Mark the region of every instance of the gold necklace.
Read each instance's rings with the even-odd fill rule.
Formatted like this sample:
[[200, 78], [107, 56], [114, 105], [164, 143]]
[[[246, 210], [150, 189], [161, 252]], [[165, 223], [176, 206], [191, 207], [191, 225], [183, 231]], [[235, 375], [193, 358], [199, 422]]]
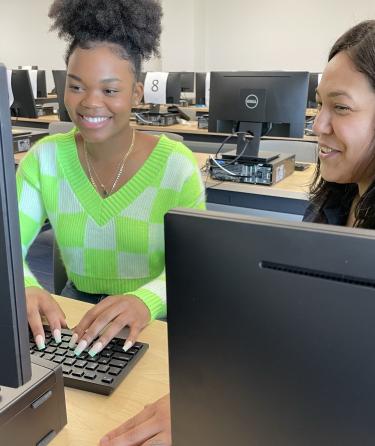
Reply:
[[[132, 139], [129, 148], [120, 162], [116, 172], [112, 185], [108, 190], [101, 180], [93, 165], [89, 162], [88, 150], [84, 141], [84, 151], [85, 159], [89, 175], [90, 181], [95, 189], [105, 197], [105, 198], [111, 195], [117, 184], [123, 172], [124, 167], [127, 159], [133, 150], [134, 146], [135, 138], [135, 131], [133, 128]], [[94, 176], [95, 176], [98, 182], [95, 181]], [[99, 183], [100, 188], [98, 187]]]

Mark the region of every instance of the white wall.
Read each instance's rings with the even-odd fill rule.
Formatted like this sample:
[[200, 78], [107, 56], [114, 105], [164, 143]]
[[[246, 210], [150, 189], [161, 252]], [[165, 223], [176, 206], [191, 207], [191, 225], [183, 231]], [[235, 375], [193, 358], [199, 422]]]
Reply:
[[[354, 24], [361, 20], [375, 17], [375, 0], [316, 0], [309, 2], [302, 0], [229, 0], [162, 0], [164, 12], [161, 46], [162, 60], [151, 60], [145, 64], [144, 70], [195, 71], [251, 69], [285, 69], [319, 71], [323, 69], [330, 46], [340, 34]], [[49, 32], [50, 22], [47, 13], [52, 0], [0, 0], [1, 11], [0, 18], [0, 60], [10, 67], [21, 65], [37, 65], [45, 69], [64, 69], [63, 55], [66, 47], [65, 42], [59, 40], [55, 32]], [[49, 82], [49, 90], [53, 84]]]

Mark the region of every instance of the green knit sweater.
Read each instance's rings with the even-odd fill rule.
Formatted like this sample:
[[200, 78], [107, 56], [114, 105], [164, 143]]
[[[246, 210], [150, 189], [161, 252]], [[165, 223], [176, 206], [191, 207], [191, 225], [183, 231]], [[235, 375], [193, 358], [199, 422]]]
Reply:
[[90, 293], [117, 294], [132, 294], [142, 299], [149, 308], [152, 318], [166, 316], [166, 298], [164, 264], [164, 214], [174, 207], [204, 208], [204, 190], [199, 170], [194, 157], [190, 150], [181, 143], [162, 136], [146, 162], [132, 178], [116, 192], [105, 199], [100, 196], [89, 181], [79, 161], [74, 134], [78, 130], [74, 129], [68, 133], [49, 136], [39, 141], [21, 162], [17, 172], [17, 185], [22, 245], [24, 261], [25, 287], [40, 286], [24, 260], [28, 250], [47, 217], [53, 228], [68, 277], [79, 290]]

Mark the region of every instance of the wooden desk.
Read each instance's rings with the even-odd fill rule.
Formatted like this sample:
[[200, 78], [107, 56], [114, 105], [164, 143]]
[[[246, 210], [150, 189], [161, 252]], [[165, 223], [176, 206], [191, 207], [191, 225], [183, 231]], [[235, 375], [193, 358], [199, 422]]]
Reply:
[[49, 123], [59, 121], [59, 119], [58, 115], [46, 115], [36, 118], [13, 117], [11, 119], [13, 127], [14, 126], [26, 126], [34, 128], [39, 128], [48, 129]]
[[[141, 334], [138, 340], [149, 343], [149, 349], [130, 373], [112, 395], [105, 396], [66, 387], [65, 389], [68, 423], [65, 427], [51, 443], [51, 446], [90, 446], [97, 445], [100, 438], [106, 433], [140, 411], [145, 405], [154, 401], [169, 391], [169, 380], [167, 346], [167, 330], [165, 322], [153, 321]], [[83, 302], [60, 297], [55, 298], [66, 314], [69, 326], [74, 326], [91, 305]]]
[[[314, 176], [315, 170], [315, 164], [311, 164], [305, 171], [294, 171], [294, 173], [272, 186], [238, 183], [229, 181], [221, 182], [213, 180], [204, 174], [203, 179], [206, 186], [207, 198], [207, 202], [222, 205], [233, 206], [300, 215], [303, 214], [308, 202], [308, 196], [309, 188]], [[207, 158], [207, 154], [195, 153], [198, 163], [201, 167], [205, 165]]]

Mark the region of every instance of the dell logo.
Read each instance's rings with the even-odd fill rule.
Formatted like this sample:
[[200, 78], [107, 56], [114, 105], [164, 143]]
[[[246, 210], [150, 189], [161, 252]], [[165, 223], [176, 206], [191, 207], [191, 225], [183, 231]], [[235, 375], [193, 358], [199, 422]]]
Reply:
[[247, 96], [245, 100], [245, 104], [248, 109], [253, 109], [257, 107], [259, 102], [258, 98], [255, 94], [251, 94]]

